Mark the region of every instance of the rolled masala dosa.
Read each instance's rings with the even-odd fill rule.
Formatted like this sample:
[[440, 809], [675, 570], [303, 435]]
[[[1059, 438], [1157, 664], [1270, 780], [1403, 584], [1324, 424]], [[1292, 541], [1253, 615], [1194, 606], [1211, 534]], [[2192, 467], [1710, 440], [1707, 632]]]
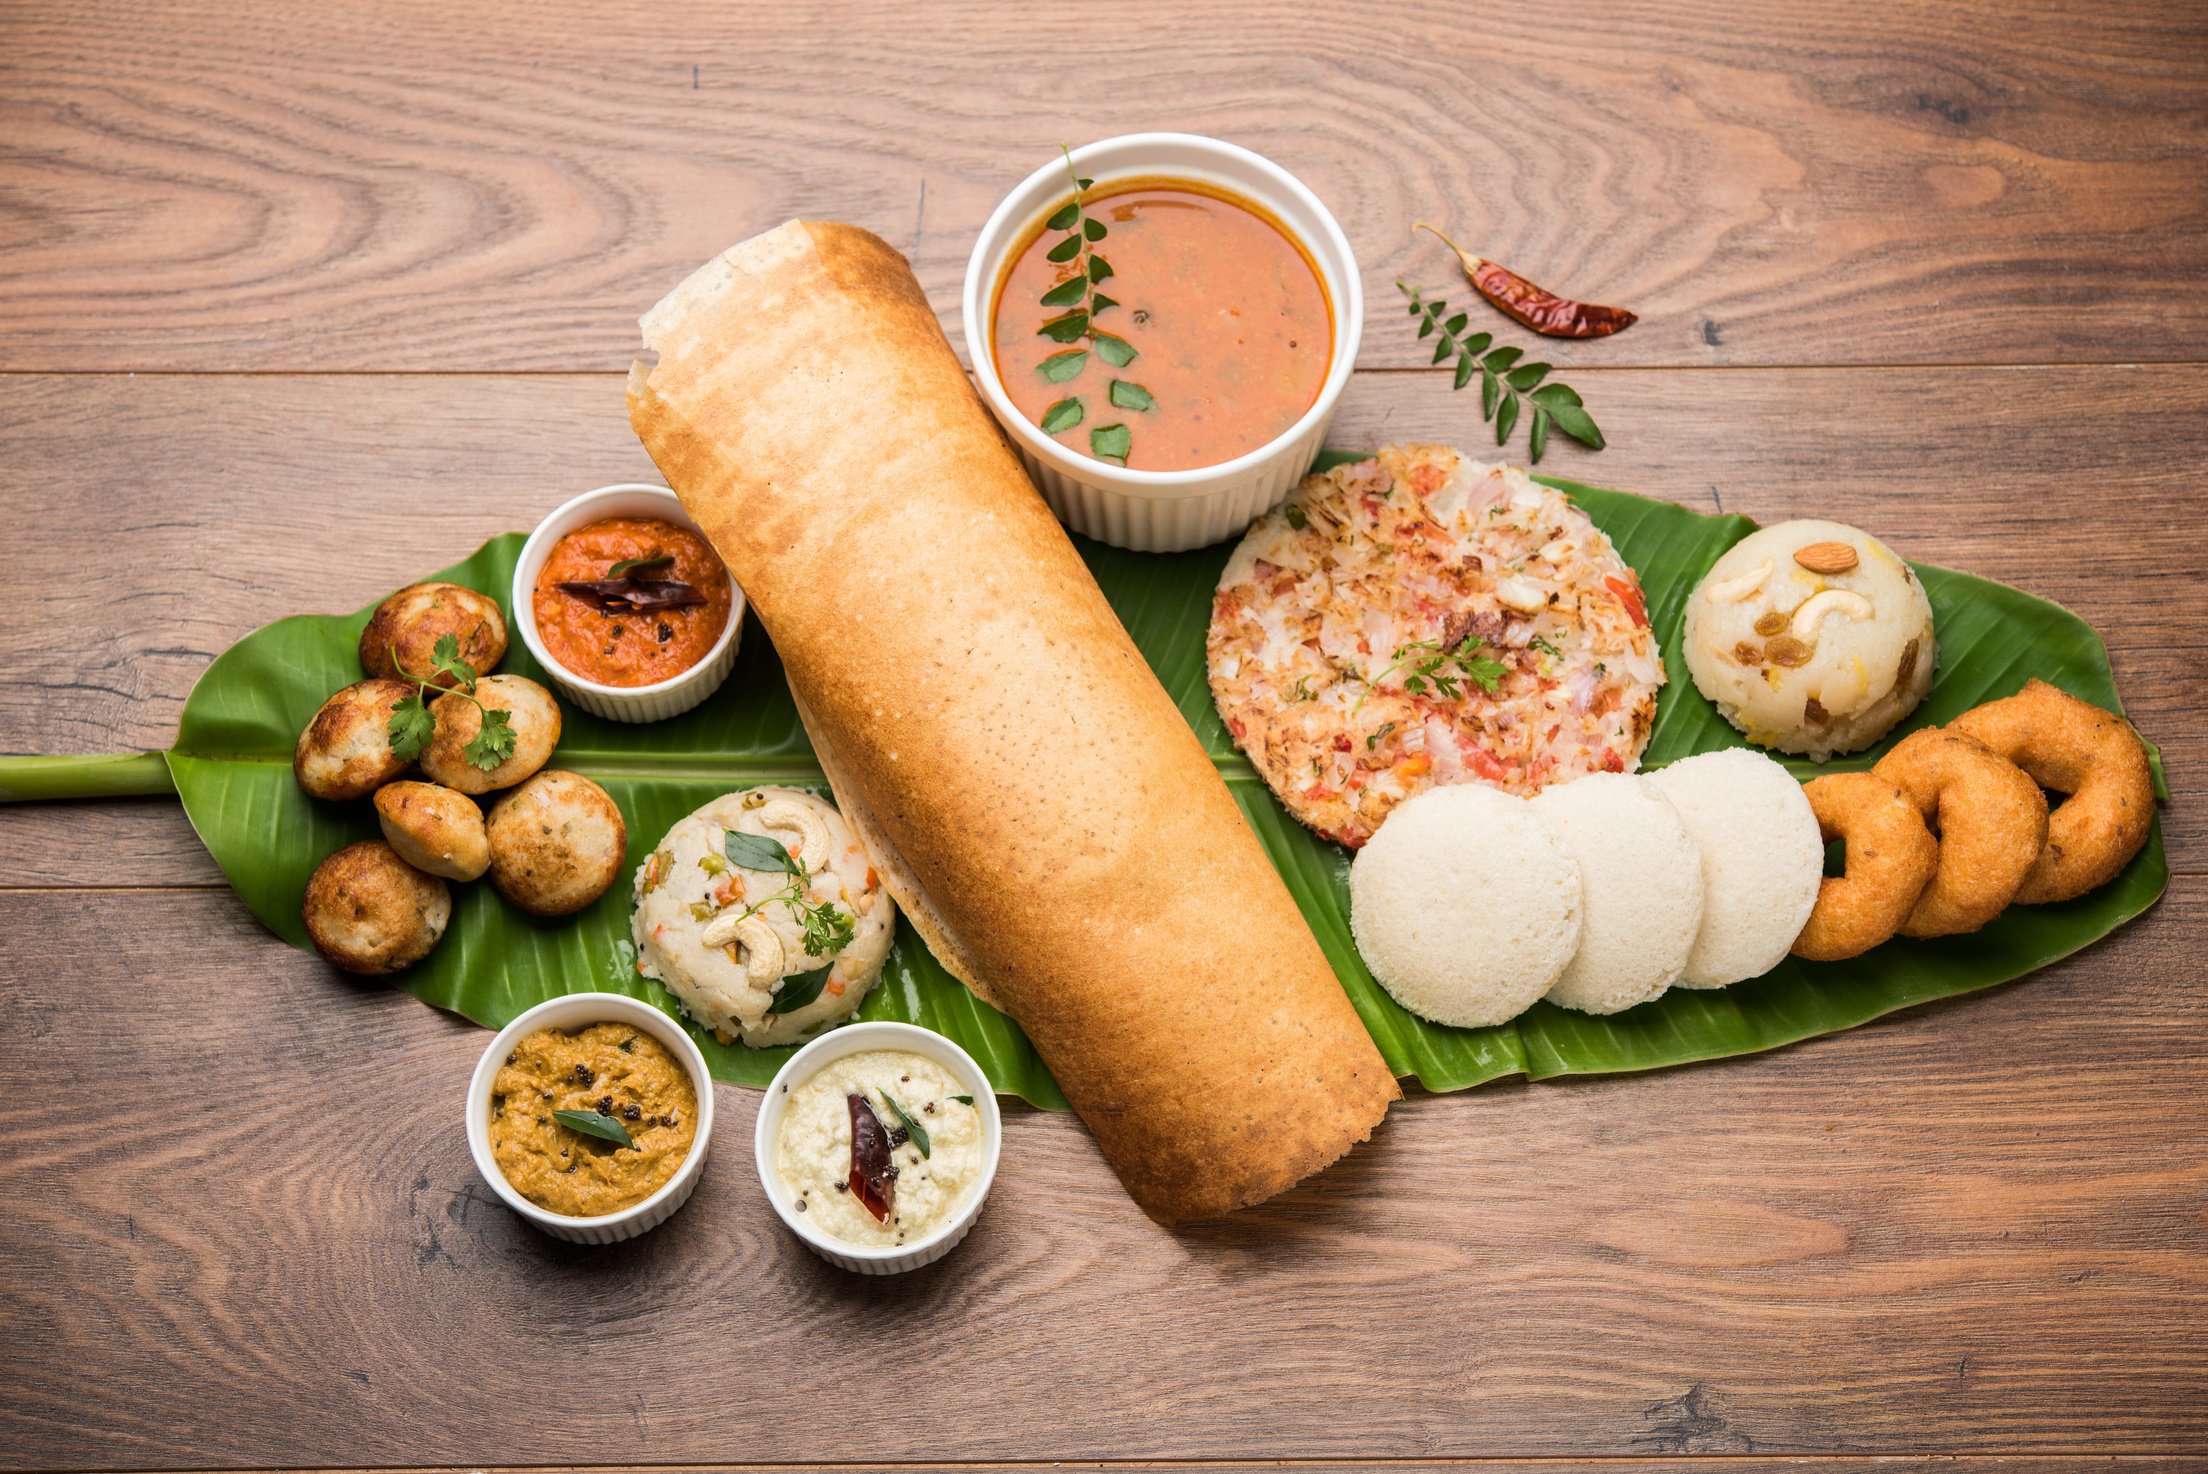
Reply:
[[834, 784], [909, 888], [906, 910], [955, 970], [1019, 1021], [1137, 1204], [1161, 1223], [1201, 1218], [1264, 1201], [1366, 1139], [1400, 1092], [1314, 938], [1206, 753], [1146, 664], [975, 394], [904, 259], [874, 235], [847, 225], [792, 222], [733, 248], [701, 268], [641, 320], [655, 362], [631, 370], [628, 407], [636, 433], [740, 583], [778, 652]]

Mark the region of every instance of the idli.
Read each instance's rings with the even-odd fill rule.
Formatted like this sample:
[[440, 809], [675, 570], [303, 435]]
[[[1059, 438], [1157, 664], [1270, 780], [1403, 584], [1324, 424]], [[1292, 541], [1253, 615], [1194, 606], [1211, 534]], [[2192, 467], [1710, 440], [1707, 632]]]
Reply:
[[1578, 950], [1546, 996], [1551, 1002], [1588, 1014], [1613, 1014], [1659, 996], [1682, 975], [1702, 922], [1703, 892], [1700, 851], [1669, 801], [1633, 776], [1601, 772], [1548, 788], [1529, 801], [1534, 812], [1555, 827], [1580, 869], [1583, 915]]
[[1678, 985], [1693, 988], [1715, 988], [1764, 974], [1785, 958], [1815, 905], [1824, 868], [1824, 847], [1815, 815], [1798, 782], [1777, 761], [1742, 747], [1691, 756], [1644, 776], [1642, 780], [1669, 799], [1700, 849], [1704, 894], [1702, 925]]
[[1581, 937], [1581, 880], [1578, 866], [1553, 828], [1535, 814], [1529, 802], [1478, 783], [1426, 789], [1397, 805], [1352, 862], [1349, 884], [1353, 936], [1369, 969], [1398, 1004], [1430, 1021], [1462, 1028], [1508, 1022], [1548, 992], [1570, 962]]

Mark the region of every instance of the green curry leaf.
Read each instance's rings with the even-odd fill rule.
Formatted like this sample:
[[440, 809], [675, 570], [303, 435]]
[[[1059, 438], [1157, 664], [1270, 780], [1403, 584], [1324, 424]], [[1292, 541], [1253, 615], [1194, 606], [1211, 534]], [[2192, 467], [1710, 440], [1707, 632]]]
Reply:
[[796, 863], [784, 845], [770, 837], [733, 829], [724, 830], [723, 849], [729, 862], [744, 869], [756, 871], [794, 873]]
[[553, 1111], [554, 1118], [562, 1124], [579, 1133], [611, 1142], [621, 1147], [634, 1147], [633, 1137], [623, 1124], [617, 1119], [594, 1110], [590, 1111], [563, 1109]]
[[893, 1097], [884, 1089], [882, 1096], [925, 1160], [932, 1156], [932, 1146], [928, 1131]]
[[833, 968], [833, 964], [813, 971], [785, 977], [764, 1011], [770, 1016], [794, 1012], [817, 1000], [825, 988]]
[[1040, 422], [1040, 428], [1047, 434], [1056, 434], [1079, 425], [1084, 415], [1083, 402], [1077, 395], [1057, 401], [1046, 410]]

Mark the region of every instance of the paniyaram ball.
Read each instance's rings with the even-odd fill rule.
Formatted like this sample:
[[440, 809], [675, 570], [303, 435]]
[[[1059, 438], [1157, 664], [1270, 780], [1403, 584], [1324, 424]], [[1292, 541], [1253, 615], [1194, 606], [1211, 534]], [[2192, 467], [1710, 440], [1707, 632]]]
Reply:
[[1701, 924], [1678, 987], [1714, 989], [1765, 974], [1785, 959], [1817, 901], [1825, 854], [1817, 819], [1800, 785], [1781, 764], [1755, 751], [1735, 747], [1685, 758], [1645, 776], [1645, 781], [1668, 799], [1699, 848], [1704, 891]]
[[1433, 1022], [1466, 1028], [1498, 1024], [1513, 1018], [1547, 993], [1571, 961], [1582, 935], [1580, 869], [1557, 831], [1524, 800], [1476, 783], [1425, 790], [1399, 803], [1353, 861], [1349, 881], [1352, 929], [1361, 955], [1377, 980], [1401, 1006]]
[[1529, 801], [1534, 812], [1554, 825], [1578, 864], [1582, 889], [1582, 922], [1578, 950], [1546, 996], [1552, 1003], [1590, 1014], [1612, 1014], [1659, 996], [1682, 974], [1702, 923], [1704, 896], [1700, 849], [1667, 799], [1632, 775], [1598, 773], [1545, 789]]

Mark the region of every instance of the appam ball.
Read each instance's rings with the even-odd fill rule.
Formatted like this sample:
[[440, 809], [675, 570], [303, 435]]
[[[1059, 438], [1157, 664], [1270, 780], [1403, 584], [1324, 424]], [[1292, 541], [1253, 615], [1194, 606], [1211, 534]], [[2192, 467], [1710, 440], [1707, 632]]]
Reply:
[[1816, 817], [1800, 783], [1777, 761], [1746, 748], [1731, 748], [1687, 757], [1646, 775], [1642, 780], [1669, 799], [1697, 846], [1705, 892], [1701, 925], [1677, 987], [1716, 989], [1765, 974], [1785, 959], [1815, 906], [1823, 876], [1825, 849]]
[[1405, 1009], [1434, 1022], [1461, 1027], [1494, 1026], [1515, 1017], [1548, 992], [1569, 964], [1580, 941], [1582, 921], [1580, 868], [1556, 830], [1523, 799], [1477, 783], [1425, 790], [1396, 806], [1352, 862], [1349, 881], [1352, 930], [1361, 955], [1376, 979]]
[[[477, 795], [514, 786], [540, 770], [549, 759], [561, 736], [562, 711], [546, 687], [519, 675], [495, 675], [478, 681], [472, 702], [464, 693], [453, 692], [437, 697], [430, 707], [435, 719], [435, 734], [419, 758], [424, 773], [431, 779], [462, 794]], [[480, 733], [483, 717], [481, 708], [507, 711], [516, 737], [512, 754], [490, 770], [478, 768], [465, 757], [465, 749]]]
[[415, 781], [389, 783], [376, 792], [374, 800], [385, 839], [404, 861], [430, 874], [451, 880], [471, 881], [483, 875], [489, 863], [487, 831], [482, 811], [472, 798], [440, 785]]
[[605, 894], [619, 874], [625, 858], [627, 835], [620, 809], [600, 785], [572, 771], [548, 769], [532, 777], [499, 800], [488, 817], [489, 876], [500, 894], [513, 904], [538, 915], [561, 916], [580, 910]]
[[458, 641], [460, 657], [470, 663], [479, 676], [490, 673], [502, 659], [508, 644], [508, 626], [497, 600], [450, 582], [423, 582], [401, 589], [380, 603], [359, 640], [359, 661], [369, 677], [420, 680], [438, 689], [454, 689], [458, 682], [432, 665], [437, 640], [450, 633]]
[[397, 704], [413, 693], [413, 688], [396, 680], [368, 679], [342, 688], [323, 704], [295, 744], [294, 771], [299, 786], [312, 797], [344, 802], [367, 797], [410, 766], [393, 752], [387, 725]]
[[1547, 788], [1529, 801], [1535, 813], [1553, 825], [1578, 863], [1582, 886], [1582, 922], [1578, 949], [1546, 996], [1550, 1002], [1588, 1014], [1614, 1014], [1663, 994], [1682, 974], [1701, 924], [1704, 895], [1700, 852], [1677, 813], [1661, 793], [1626, 774], [1597, 773]]
[[308, 880], [301, 915], [314, 946], [334, 966], [355, 974], [378, 975], [401, 971], [426, 957], [443, 936], [451, 916], [450, 892], [444, 881], [408, 865], [389, 844], [379, 841], [362, 841], [344, 847], [326, 858]]

